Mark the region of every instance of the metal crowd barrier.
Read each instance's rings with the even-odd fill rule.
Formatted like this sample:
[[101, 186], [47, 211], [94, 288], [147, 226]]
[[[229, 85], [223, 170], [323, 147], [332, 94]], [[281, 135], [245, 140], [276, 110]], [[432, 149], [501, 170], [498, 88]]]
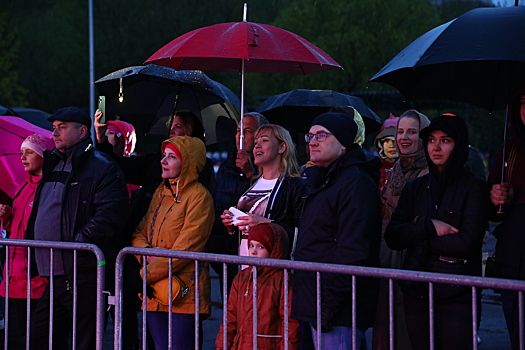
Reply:
[[[195, 264], [195, 271], [198, 272], [198, 263], [203, 261], [223, 264], [223, 283], [221, 287], [223, 292], [223, 324], [227, 324], [227, 271], [226, 264], [251, 265], [254, 273], [253, 294], [254, 313], [253, 318], [253, 349], [257, 349], [257, 273], [256, 266], [278, 268], [285, 269], [285, 291], [289, 288], [288, 284], [287, 273], [293, 270], [302, 270], [316, 272], [317, 276], [317, 329], [321, 329], [321, 282], [321, 273], [338, 273], [352, 276], [352, 323], [353, 327], [352, 342], [354, 349], [356, 344], [356, 280], [357, 276], [389, 279], [389, 319], [390, 349], [394, 349], [394, 280], [403, 280], [429, 283], [429, 300], [433, 300], [434, 284], [438, 283], [468, 286], [472, 288], [472, 341], [473, 349], [477, 350], [477, 326], [478, 314], [476, 288], [483, 288], [513, 290], [518, 292], [519, 308], [519, 329], [520, 349], [525, 350], [523, 303], [523, 293], [525, 289], [525, 281], [457, 275], [422, 272], [402, 270], [340, 265], [331, 264], [255, 258], [237, 256], [158, 249], [126, 247], [120, 252], [116, 260], [115, 301], [115, 319], [114, 350], [121, 350], [122, 340], [122, 309], [123, 301], [122, 290], [124, 270], [123, 263], [125, 256], [129, 254], [148, 256], [193, 260]], [[432, 321], [434, 312], [434, 303], [430, 301], [429, 306], [430, 350], [434, 349], [434, 326]], [[199, 306], [197, 301], [195, 311], [195, 349], [199, 349]], [[284, 349], [288, 350], [288, 317], [285, 315], [285, 328], [283, 336]], [[146, 350], [145, 333], [145, 314], [143, 313], [142, 349]], [[321, 349], [322, 333], [318, 334], [316, 347]], [[223, 348], [226, 349], [226, 327], [223, 327]], [[288, 311], [288, 293], [285, 292], [284, 309]], [[195, 283], [196, 300], [198, 300], [199, 286]], [[143, 282], [143, 295], [146, 295], [146, 286]], [[171, 282], [168, 289], [171, 296], [172, 287]], [[172, 325], [170, 320], [169, 329], [170, 334]], [[198, 276], [194, 279], [198, 282]]]
[[[103, 296], [105, 272], [105, 258], [100, 248], [94, 244], [74, 243], [50, 241], [27, 240], [15, 239], [0, 239], [0, 247], [5, 245], [6, 251], [6, 257], [10, 256], [11, 247], [28, 247], [28, 263], [27, 280], [31, 279], [32, 272], [31, 268], [32, 264], [31, 250], [35, 248], [41, 248], [50, 250], [51, 269], [53, 269], [53, 257], [56, 250], [73, 250], [73, 262], [74, 266], [73, 285], [73, 312], [71, 346], [72, 350], [76, 348], [77, 340], [77, 324], [76, 320], [77, 314], [77, 251], [90, 251], [93, 253], [97, 263], [96, 268], [97, 282], [96, 291], [97, 295], [96, 310], [96, 350], [103, 350], [104, 324], [104, 301]], [[5, 318], [4, 349], [8, 349], [9, 329], [9, 281], [10, 259], [6, 258], [4, 268], [6, 273], [5, 306]], [[30, 303], [31, 289], [31, 284], [27, 282], [27, 288], [26, 339], [26, 349], [29, 349], [30, 343], [30, 314], [31, 308]], [[51, 335], [55, 326], [60, 327], [63, 325], [55, 325], [53, 321], [53, 294], [54, 296], [53, 283], [54, 279], [52, 275], [50, 278], [50, 319], [49, 334]], [[49, 349], [53, 349], [53, 337], [49, 336]]]

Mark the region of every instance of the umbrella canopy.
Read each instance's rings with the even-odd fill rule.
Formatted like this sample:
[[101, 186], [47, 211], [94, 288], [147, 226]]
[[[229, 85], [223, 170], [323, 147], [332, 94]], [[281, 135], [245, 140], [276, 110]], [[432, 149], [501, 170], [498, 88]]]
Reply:
[[0, 138], [2, 141], [0, 144], [0, 188], [12, 198], [15, 194], [18, 184], [25, 180], [25, 175], [20, 158], [21, 152], [20, 148], [23, 141], [26, 137], [34, 133], [39, 134], [49, 139], [49, 147], [53, 146], [51, 131], [43, 129], [28, 122], [20, 118], [11, 116], [0, 116]]
[[501, 109], [505, 107], [511, 94], [525, 82], [525, 6], [514, 6], [515, 7], [479, 8], [472, 10], [449, 22], [435, 28], [418, 38], [398, 54], [373, 77], [370, 81], [386, 83], [396, 88], [407, 98], [426, 98], [451, 100], [469, 103], [491, 110]]
[[254, 110], [264, 115], [272, 122], [283, 126], [288, 129], [302, 133], [308, 132], [311, 123], [315, 117], [322, 113], [326, 112], [332, 107], [342, 107], [353, 106], [361, 115], [365, 124], [366, 134], [376, 131], [380, 128], [382, 121], [364, 102], [361, 98], [354, 96], [329, 90], [318, 90], [296, 89], [280, 94], [269, 97]]
[[240, 104], [238, 97], [225, 86], [209, 78], [202, 71], [176, 71], [170, 68], [156, 65], [136, 66], [120, 69], [97, 80], [95, 84], [100, 94], [106, 96], [106, 118], [111, 119], [119, 119], [133, 124], [136, 128], [148, 133], [167, 136], [169, 131], [169, 121], [176, 110], [190, 110], [200, 118], [206, 133], [206, 144], [212, 144], [217, 142], [226, 141], [221, 139], [221, 130], [217, 130], [217, 124], [221, 125], [220, 118], [232, 121], [228, 125], [237, 123], [240, 118], [238, 109]]
[[313, 72], [342, 67], [326, 53], [319, 48], [298, 35], [280, 28], [269, 25], [244, 21], [242, 22], [222, 23], [194, 30], [179, 37], [167, 44], [147, 59], [145, 63], [153, 63], [177, 69], [193, 69], [243, 72], [242, 63], [244, 60], [244, 72], [281, 73], [308, 74]]
[[[269, 25], [247, 22], [247, 6], [245, 2], [243, 22], [222, 23], [194, 30], [175, 39], [160, 49], [149, 58], [145, 63], [153, 63], [177, 69], [194, 69], [228, 71], [241, 72], [241, 112], [244, 113], [244, 90], [245, 72], [309, 74], [313, 72], [342, 67], [326, 53], [305, 39], [291, 32]], [[244, 129], [243, 114], [241, 114], [241, 121], [240, 148], [244, 149]]]

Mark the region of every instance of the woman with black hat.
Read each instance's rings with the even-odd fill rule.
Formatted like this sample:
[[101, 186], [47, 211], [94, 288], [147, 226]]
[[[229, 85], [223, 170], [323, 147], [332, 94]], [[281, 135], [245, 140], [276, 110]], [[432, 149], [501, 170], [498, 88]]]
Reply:
[[[408, 249], [403, 266], [406, 269], [442, 273], [481, 276], [481, 253], [482, 243], [485, 232], [489, 201], [488, 190], [485, 182], [463, 168], [468, 156], [468, 132], [464, 120], [454, 115], [446, 114], [437, 117], [425, 128], [420, 132], [429, 168], [429, 174], [408, 182], [403, 189], [399, 202], [385, 233], [385, 240], [389, 247], [396, 250]], [[472, 345], [472, 305], [471, 288], [453, 285], [438, 284], [434, 285], [434, 333], [435, 349], [470, 349]], [[428, 283], [403, 282], [402, 286], [404, 294], [405, 316], [413, 349], [427, 349], [429, 345], [429, 316]]]

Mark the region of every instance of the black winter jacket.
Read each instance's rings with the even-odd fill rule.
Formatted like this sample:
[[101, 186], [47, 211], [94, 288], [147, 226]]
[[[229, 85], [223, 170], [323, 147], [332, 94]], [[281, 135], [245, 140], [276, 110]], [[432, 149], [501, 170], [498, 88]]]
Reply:
[[[458, 117], [450, 115], [443, 115], [435, 118], [420, 134], [423, 140], [430, 174], [411, 180], [405, 185], [398, 204], [385, 233], [385, 241], [390, 248], [396, 250], [408, 249], [403, 267], [411, 270], [466, 275], [481, 275], [481, 253], [482, 243], [486, 228], [489, 205], [489, 192], [485, 181], [478, 178], [464, 168], [468, 155], [468, 133], [465, 123]], [[454, 147], [442, 171], [430, 160], [427, 147], [429, 134], [435, 130], [439, 130], [455, 140]], [[467, 292], [471, 288], [448, 285], [436, 284], [434, 292], [435, 297], [443, 299], [454, 297]], [[428, 298], [428, 284], [402, 283], [404, 292], [417, 297]], [[437, 235], [432, 219], [440, 220], [458, 229], [460, 232], [441, 236]], [[471, 297], [464, 294], [462, 298]]]
[[[433, 208], [429, 207], [429, 192], [428, 185], [430, 174], [410, 181], [405, 185], [395, 212], [385, 233], [385, 239], [387, 244], [391, 249], [398, 250], [408, 249], [405, 259], [404, 268], [432, 272], [480, 276], [482, 263], [481, 254], [482, 243], [487, 225], [488, 206], [489, 202], [488, 191], [485, 181], [477, 178], [467, 170], [458, 171], [456, 178], [446, 189], [436, 214], [432, 214]], [[438, 237], [431, 218], [441, 220], [459, 229], [458, 233]], [[435, 297], [449, 297], [470, 289], [466, 287], [436, 285]], [[465, 259], [467, 263], [461, 262], [450, 263], [442, 260], [453, 260], [458, 259]], [[425, 294], [425, 289], [417, 292], [418, 296]]]
[[[57, 223], [57, 229], [60, 229], [62, 242], [75, 242], [95, 244], [101, 248], [107, 261], [113, 261], [118, 253], [122, 246], [122, 227], [126, 221], [128, 212], [128, 197], [124, 175], [116, 163], [107, 156], [93, 148], [90, 139], [86, 139], [75, 147], [71, 171], [65, 183], [62, 206], [61, 223]], [[79, 278], [92, 278], [96, 273], [96, 266], [94, 256], [91, 252], [78, 251], [77, 260]], [[50, 175], [60, 160], [60, 156], [50, 151], [45, 151], [44, 158], [43, 176], [35, 195], [34, 204], [39, 203], [42, 184], [51, 180]], [[73, 276], [73, 251], [65, 250], [63, 254], [64, 264], [64, 271], [70, 280]], [[34, 239], [34, 224], [38, 209], [38, 205], [33, 208], [29, 221], [25, 239]]]
[[[367, 160], [360, 147], [349, 150], [327, 168], [313, 167], [307, 169], [307, 177], [310, 188], [304, 204], [295, 252], [295, 260], [361, 266], [379, 266], [379, 250], [381, 231], [381, 216], [378, 186], [381, 161], [376, 157]], [[321, 303], [323, 311], [328, 317], [329, 324], [336, 326], [352, 326], [351, 293], [351, 276], [323, 273], [321, 277]], [[315, 324], [316, 320], [316, 273], [312, 272], [296, 270], [294, 278], [293, 313], [294, 318]], [[378, 287], [378, 280], [357, 277], [357, 324], [359, 328], [367, 328], [373, 324], [376, 310]]]

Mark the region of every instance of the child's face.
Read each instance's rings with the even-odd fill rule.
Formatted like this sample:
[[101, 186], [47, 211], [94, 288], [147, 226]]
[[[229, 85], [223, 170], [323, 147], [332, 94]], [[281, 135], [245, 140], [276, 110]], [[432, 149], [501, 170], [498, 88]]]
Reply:
[[259, 242], [251, 239], [248, 247], [250, 256], [252, 257], [265, 258], [269, 258], [270, 254], [270, 252]]

